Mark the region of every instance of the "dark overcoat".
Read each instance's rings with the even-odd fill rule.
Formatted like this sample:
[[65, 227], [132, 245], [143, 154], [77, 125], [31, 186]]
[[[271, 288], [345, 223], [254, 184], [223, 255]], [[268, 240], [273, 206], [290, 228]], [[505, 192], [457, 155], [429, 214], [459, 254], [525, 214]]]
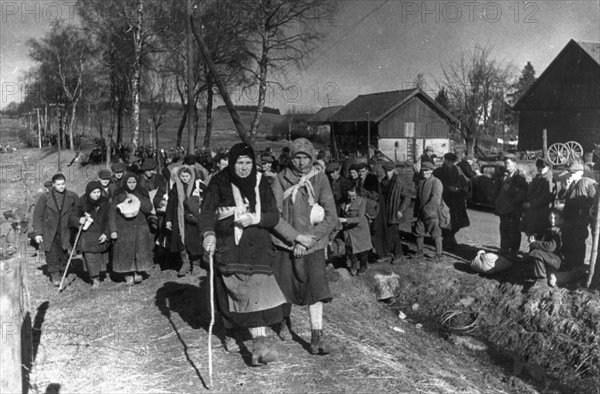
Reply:
[[355, 200], [348, 204], [344, 209], [344, 217], [347, 218], [347, 222], [344, 227], [344, 237], [346, 244], [350, 246], [353, 254], [357, 254], [366, 251], [370, 251], [373, 247], [371, 239], [369, 224], [365, 214], [366, 208], [366, 201], [361, 197], [357, 196]]
[[55, 236], [60, 232], [63, 251], [70, 247], [71, 232], [69, 226], [69, 217], [72, 211], [76, 206], [78, 199], [77, 194], [69, 190], [65, 190], [64, 195], [64, 202], [61, 212], [51, 195], [56, 191], [52, 190], [41, 195], [35, 206], [33, 214], [33, 220], [34, 236], [41, 235], [43, 238], [43, 247], [46, 252], [50, 251]]
[[[198, 195], [194, 196], [194, 192], [197, 188], [202, 196], [207, 187], [201, 182], [199, 188], [195, 182], [194, 184], [190, 186], [194, 188], [189, 197], [185, 197], [183, 206], [184, 212], [184, 239], [183, 243], [180, 234], [178, 209], [178, 194], [177, 187], [173, 187], [169, 193], [167, 207], [165, 213], [165, 222], [172, 222], [172, 228], [168, 243], [170, 252], [177, 253], [185, 248], [189, 253], [195, 256], [203, 255], [203, 251], [199, 229], [197, 222], [197, 218], [192, 209], [199, 208], [201, 199]], [[190, 185], [186, 183], [183, 187], [185, 193]]]
[[443, 190], [442, 197], [444, 201], [449, 208], [450, 212], [452, 230], [457, 231], [462, 228], [470, 226], [470, 222], [466, 208], [466, 190], [468, 186], [468, 179], [457, 165], [445, 165], [441, 167], [437, 168], [433, 171], [433, 175], [441, 181], [443, 186]]
[[553, 172], [549, 171], [545, 174], [537, 174], [532, 180], [528, 187], [527, 196], [527, 201], [531, 206], [524, 211], [523, 219], [521, 223], [521, 228], [527, 235], [536, 234], [541, 235], [547, 227], [549, 213], [555, 197], [554, 192]]
[[146, 215], [150, 214], [152, 210], [152, 204], [147, 193], [135, 191], [133, 194], [141, 201], [140, 210], [136, 216], [132, 218], [126, 218], [118, 212], [117, 205], [124, 201], [128, 198], [128, 194], [122, 189], [112, 199], [109, 214], [109, 224], [111, 232], [117, 232], [117, 238], [113, 245], [113, 271], [121, 273], [136, 271], [145, 271], [150, 269], [153, 264], [153, 258], [152, 254], [153, 246], [153, 237], [147, 224]]
[[[81, 232], [77, 247], [78, 251], [89, 253], [102, 253], [108, 250], [110, 243], [110, 231], [108, 218], [110, 207], [110, 203], [107, 199], [95, 207], [91, 207], [86, 200], [86, 194], [81, 196], [77, 205], [72, 211], [69, 218], [69, 225], [75, 229], [79, 228], [79, 221], [87, 212], [93, 220], [92, 224], [85, 230]], [[107, 241], [101, 244], [97, 243], [102, 234], [107, 235]]]

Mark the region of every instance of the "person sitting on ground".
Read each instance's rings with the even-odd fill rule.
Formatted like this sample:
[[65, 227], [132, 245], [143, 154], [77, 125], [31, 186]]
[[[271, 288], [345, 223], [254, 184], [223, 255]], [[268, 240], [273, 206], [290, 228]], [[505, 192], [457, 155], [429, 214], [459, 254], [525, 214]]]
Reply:
[[43, 193], [39, 198], [35, 206], [33, 213], [33, 232], [35, 235], [35, 241], [45, 253], [48, 274], [54, 286], [59, 287], [68, 257], [68, 250], [70, 246], [70, 230], [68, 220], [71, 213], [75, 208], [78, 202], [78, 198], [77, 194], [66, 189], [66, 179], [63, 174], [59, 173], [52, 176], [52, 190], [48, 193]]
[[84, 270], [88, 273], [89, 278], [93, 288], [100, 286], [101, 279], [100, 274], [106, 271], [109, 258], [108, 250], [110, 246], [109, 237], [110, 232], [108, 220], [110, 205], [108, 198], [102, 194], [102, 185], [97, 181], [92, 181], [86, 185], [85, 194], [80, 197], [77, 206], [71, 213], [69, 220], [70, 226], [75, 229], [82, 228], [79, 240], [77, 245], [77, 249], [82, 252]]
[[339, 217], [339, 221], [343, 226], [343, 234], [346, 245], [346, 253], [351, 261], [350, 273], [354, 276], [359, 275], [367, 271], [369, 253], [373, 247], [371, 240], [371, 236], [368, 222], [365, 214], [366, 208], [366, 201], [361, 197], [357, 195], [356, 187], [352, 186], [347, 191], [347, 198], [342, 208], [342, 216]]
[[413, 233], [416, 237], [417, 251], [411, 258], [414, 259], [421, 259], [425, 257], [424, 250], [424, 237], [429, 234], [434, 239], [435, 245], [435, 254], [434, 261], [439, 264], [443, 259], [442, 232], [440, 225], [439, 211], [442, 201], [443, 186], [440, 180], [433, 175], [434, 165], [430, 162], [425, 162], [421, 164], [420, 177], [417, 184], [416, 197], [414, 208], [414, 214]]
[[561, 227], [563, 223], [561, 212], [557, 210], [552, 210], [548, 216], [549, 222], [549, 226], [542, 235], [531, 235], [528, 237], [529, 245], [529, 258], [534, 262], [534, 276], [539, 282], [546, 283], [552, 287], [556, 286], [557, 278], [555, 274], [559, 269], [563, 260], [561, 251], [562, 243], [562, 238]]
[[109, 213], [110, 236], [113, 242], [112, 268], [114, 272], [125, 274], [126, 284], [130, 286], [136, 283], [142, 282], [144, 273], [152, 268], [153, 262], [152, 252], [153, 248], [153, 238], [147, 223], [145, 216], [152, 212], [152, 204], [147, 191], [139, 184], [138, 177], [132, 173], [127, 173], [123, 178], [122, 188], [113, 196]]

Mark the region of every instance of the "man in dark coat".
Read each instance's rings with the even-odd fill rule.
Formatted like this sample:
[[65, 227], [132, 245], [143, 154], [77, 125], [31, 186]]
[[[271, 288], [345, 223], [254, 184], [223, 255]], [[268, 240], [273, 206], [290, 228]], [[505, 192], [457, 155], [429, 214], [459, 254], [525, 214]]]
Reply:
[[341, 215], [342, 204], [345, 200], [347, 195], [347, 191], [354, 186], [352, 182], [346, 178], [341, 175], [341, 168], [339, 163], [328, 163], [325, 168], [325, 172], [330, 182], [331, 187], [334, 197], [338, 211], [338, 215]]
[[495, 203], [496, 213], [500, 218], [500, 254], [503, 254], [510, 258], [514, 258], [519, 251], [521, 242], [520, 224], [522, 209], [522, 204], [525, 202], [527, 193], [527, 184], [525, 176], [521, 171], [517, 169], [516, 160], [516, 155], [505, 153], [503, 159], [505, 166], [505, 170], [499, 174], [498, 187], [496, 194]]
[[442, 197], [444, 201], [449, 207], [451, 219], [451, 228], [444, 231], [444, 250], [454, 250], [457, 246], [455, 235], [461, 228], [468, 227], [470, 224], [466, 208], [466, 194], [468, 190], [468, 179], [463, 173], [461, 169], [455, 164], [457, 160], [456, 154], [449, 152], [444, 155], [444, 161], [442, 166], [433, 171], [433, 175], [441, 181], [443, 186], [443, 192]]
[[439, 212], [442, 201], [443, 186], [440, 180], [433, 176], [434, 165], [429, 162], [421, 163], [420, 178], [417, 184], [416, 197], [414, 208], [414, 216], [416, 220], [413, 226], [413, 233], [416, 237], [417, 249], [417, 253], [411, 257], [414, 259], [421, 259], [425, 257], [424, 252], [424, 237], [429, 234], [434, 239], [436, 252], [433, 260], [437, 263], [441, 262], [443, 253], [442, 242], [442, 232], [439, 221]]
[[376, 175], [371, 173], [368, 164], [363, 162], [357, 165], [358, 176], [357, 189], [358, 195], [366, 199], [367, 206], [366, 213], [370, 223], [373, 245], [375, 249], [377, 256], [381, 258], [387, 254], [387, 247], [385, 235], [385, 225], [383, 219], [383, 213], [380, 207], [380, 194], [379, 183]]
[[111, 166], [112, 176], [111, 181], [109, 184], [109, 192], [112, 197], [120, 189], [122, 180], [126, 170], [126, 164], [123, 162], [117, 162]]
[[33, 223], [35, 240], [45, 252], [48, 273], [54, 286], [58, 287], [68, 258], [67, 253], [70, 243], [70, 233], [68, 220], [69, 216], [76, 206], [78, 202], [78, 198], [77, 194], [66, 189], [66, 177], [62, 174], [55, 174], [52, 178], [52, 183], [53, 187], [50, 192], [42, 194], [35, 206], [33, 214]]
[[404, 255], [399, 227], [400, 224], [406, 221], [407, 212], [411, 201], [411, 194], [408, 185], [400, 179], [395, 170], [395, 162], [384, 161], [381, 165], [386, 174], [381, 183], [382, 199], [381, 197], [384, 224], [386, 229], [385, 233], [387, 240], [386, 244], [390, 247], [389, 255], [383, 258], [388, 260], [393, 264], [397, 264], [404, 260]]
[[584, 165], [577, 163], [573, 163], [569, 168], [570, 176], [566, 181], [564, 188], [559, 192], [558, 197], [560, 200], [564, 200], [563, 217], [565, 224], [563, 231], [563, 251], [565, 259], [565, 268], [569, 269], [574, 268], [581, 268], [584, 263], [586, 251], [586, 240], [589, 234], [588, 227], [591, 221], [589, 213], [594, 201], [597, 191], [598, 186], [595, 180], [583, 176], [584, 170]]
[[477, 174], [477, 172], [473, 169], [472, 164], [474, 162], [474, 158], [473, 155], [466, 155], [456, 164], [462, 171], [465, 176], [470, 180], [472, 180]]
[[551, 169], [551, 164], [543, 159], [539, 159], [535, 162], [538, 173], [532, 180], [528, 187], [527, 196], [527, 200], [523, 203], [524, 213], [521, 225], [521, 229], [528, 237], [534, 234], [540, 236], [545, 232], [547, 228], [548, 216], [555, 197], [555, 186]]

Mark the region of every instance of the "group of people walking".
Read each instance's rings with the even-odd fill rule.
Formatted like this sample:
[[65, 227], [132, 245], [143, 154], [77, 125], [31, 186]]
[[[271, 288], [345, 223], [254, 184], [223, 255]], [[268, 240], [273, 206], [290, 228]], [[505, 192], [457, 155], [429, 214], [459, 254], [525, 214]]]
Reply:
[[[329, 354], [337, 347], [323, 332], [323, 304], [333, 300], [325, 271], [330, 247], [337, 239], [344, 244], [350, 271], [354, 276], [365, 272], [371, 256], [376, 256], [378, 262], [399, 263], [408, 258], [442, 260], [442, 252], [457, 248], [456, 233], [470, 224], [466, 209], [466, 198], [474, 172], [466, 157], [459, 164], [455, 153], [445, 153], [442, 166], [436, 168], [430, 147], [416, 164], [412, 181], [402, 178], [393, 162], [361, 163], [327, 163], [307, 139], [295, 139], [277, 162], [269, 151], [258, 158], [250, 145], [240, 143], [215, 158], [215, 168], [207, 168], [191, 155], [171, 160], [159, 175], [154, 159], [145, 159], [134, 174], [123, 162], [99, 171], [98, 179], [88, 183], [82, 196], [67, 190], [65, 176], [57, 173], [35, 207], [33, 221], [35, 240], [45, 252], [49, 276], [58, 287], [74, 234], [78, 234], [76, 248], [82, 252], [83, 263], [93, 287], [100, 286], [101, 276], [110, 264], [113, 272], [123, 275], [128, 286], [141, 282], [157, 259], [176, 259], [180, 261], [179, 277], [202, 271], [209, 259], [214, 259], [216, 301], [225, 329], [225, 346], [228, 351], [240, 351], [241, 330], [248, 330], [253, 340], [252, 364], [263, 365], [279, 358], [277, 346], [266, 338], [270, 327], [283, 339], [289, 337], [291, 305], [307, 306], [311, 330], [310, 354]], [[520, 248], [520, 230], [530, 238], [531, 258], [535, 260], [535, 275], [549, 280], [560, 264], [555, 257], [563, 253], [574, 265], [581, 256], [581, 241], [585, 242], [590, 208], [596, 195], [596, 182], [581, 176], [578, 165], [572, 165], [570, 179], [557, 197], [547, 161], [538, 160], [538, 174], [529, 186], [516, 166], [514, 156], [504, 155], [505, 169], [499, 176], [496, 207], [500, 220], [500, 244], [503, 254], [514, 255]], [[403, 246], [400, 226], [411, 219], [417, 252], [408, 257]], [[425, 236], [432, 236], [436, 253], [430, 257], [423, 252]], [[562, 217], [552, 210], [555, 197], [566, 199]], [[570, 231], [557, 232], [562, 218]], [[414, 195], [412, 217], [409, 210]]]

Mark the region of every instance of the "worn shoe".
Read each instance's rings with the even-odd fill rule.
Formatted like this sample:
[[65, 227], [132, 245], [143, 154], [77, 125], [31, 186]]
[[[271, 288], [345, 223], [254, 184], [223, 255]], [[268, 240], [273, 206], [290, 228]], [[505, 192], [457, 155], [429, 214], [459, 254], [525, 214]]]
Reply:
[[278, 328], [277, 335], [281, 341], [288, 341], [292, 339], [292, 336], [288, 326], [286, 322], [284, 321], [285, 322], [281, 322], [277, 328]]
[[225, 337], [224, 346], [226, 351], [230, 353], [235, 353], [240, 352], [240, 348], [239, 343], [240, 340], [239, 335], [236, 331], [232, 330], [226, 330]]
[[391, 263], [393, 265], [402, 264], [406, 263], [406, 257], [402, 255], [393, 259]]
[[388, 256], [385, 256], [376, 260], [376, 263], [381, 264], [387, 264], [392, 262], [393, 258], [394, 257], [390, 255], [386, 255]]
[[409, 257], [409, 259], [414, 260], [418, 259], [421, 260], [425, 258], [425, 255], [423, 251], [421, 250], [420, 250], [416, 252], [416, 253]]
[[437, 252], [433, 258], [433, 262], [437, 264], [439, 264], [443, 262], [443, 254]]
[[131, 286], [135, 285], [134, 284], [134, 277], [132, 275], [128, 275], [125, 277], [126, 285]]
[[140, 274], [136, 273], [135, 273], [133, 277], [135, 283], [141, 283], [143, 279], [143, 278]]
[[100, 282], [99, 278], [93, 278], [92, 281], [92, 288], [94, 289], [99, 288], [101, 282]]
[[55, 274], [51, 274], [51, 281], [54, 287], [59, 287], [61, 283], [62, 275], [59, 273], [53, 273]]
[[277, 361], [279, 354], [277, 350], [273, 344], [269, 342], [267, 338], [263, 336], [260, 336], [253, 339], [253, 347], [251, 364], [254, 366], [259, 366]]
[[311, 341], [309, 350], [311, 354], [316, 355], [324, 355], [328, 354], [335, 353], [336, 348], [334, 344], [329, 341], [325, 340], [322, 329], [311, 329]]

